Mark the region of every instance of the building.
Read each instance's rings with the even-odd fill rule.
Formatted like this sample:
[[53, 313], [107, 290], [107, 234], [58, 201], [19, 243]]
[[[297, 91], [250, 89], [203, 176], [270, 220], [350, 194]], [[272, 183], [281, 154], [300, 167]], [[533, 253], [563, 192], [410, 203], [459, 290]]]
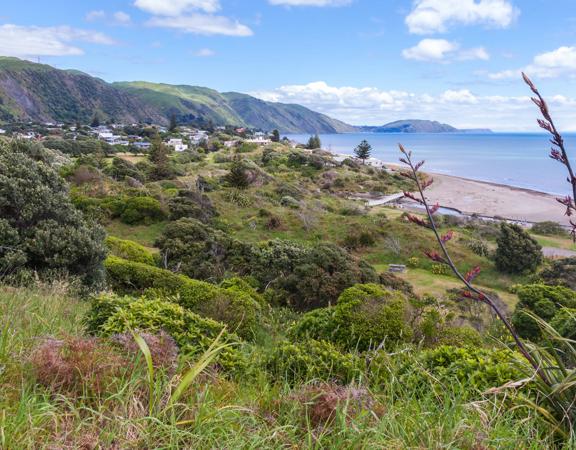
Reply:
[[188, 145], [183, 143], [182, 139], [178, 139], [172, 138], [166, 144], [169, 146], [173, 147], [176, 152], [180, 152], [184, 151], [188, 149]]
[[0, 129], [0, 134], [6, 134], [6, 130], [2, 129]]
[[272, 144], [272, 140], [262, 136], [259, 136], [254, 138], [245, 140], [244, 142], [249, 143], [253, 143], [259, 145], [267, 145]]
[[135, 142], [133, 145], [140, 150], [148, 150], [153, 145], [149, 142]]

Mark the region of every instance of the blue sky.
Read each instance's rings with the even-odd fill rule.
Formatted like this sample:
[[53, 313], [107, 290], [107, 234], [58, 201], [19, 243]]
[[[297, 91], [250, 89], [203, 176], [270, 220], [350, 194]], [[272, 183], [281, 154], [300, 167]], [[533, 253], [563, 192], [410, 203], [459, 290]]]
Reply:
[[379, 124], [403, 118], [422, 118], [444, 121], [460, 127], [489, 127], [499, 130], [534, 130], [534, 112], [518, 74], [525, 69], [549, 97], [563, 129], [576, 131], [576, 1], [570, 0], [551, 0], [103, 0], [99, 1], [37, 0], [5, 2], [0, 13], [0, 54], [41, 61], [58, 67], [79, 69], [109, 81], [138, 80], [207, 86], [222, 91], [244, 91], [268, 100], [298, 103], [354, 124]]

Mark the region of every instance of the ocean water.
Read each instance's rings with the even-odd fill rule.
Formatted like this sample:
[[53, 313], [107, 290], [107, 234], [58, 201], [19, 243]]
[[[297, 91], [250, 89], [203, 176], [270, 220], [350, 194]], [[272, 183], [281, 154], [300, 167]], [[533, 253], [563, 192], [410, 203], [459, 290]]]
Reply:
[[[345, 154], [353, 154], [353, 149], [365, 138], [373, 147], [372, 157], [388, 162], [398, 162], [400, 155], [397, 143], [402, 143], [406, 149], [412, 150], [415, 160], [426, 160], [424, 171], [440, 173], [541, 191], [557, 195], [567, 195], [572, 187], [566, 182], [566, 172], [564, 166], [548, 157], [551, 148], [549, 137], [544, 134], [495, 133], [489, 134], [403, 134], [352, 133], [348, 134], [329, 134], [320, 136], [324, 148], [334, 153]], [[576, 166], [576, 134], [566, 134], [565, 138], [568, 150], [573, 156]], [[301, 143], [306, 143], [310, 135], [288, 135], [289, 138]]]

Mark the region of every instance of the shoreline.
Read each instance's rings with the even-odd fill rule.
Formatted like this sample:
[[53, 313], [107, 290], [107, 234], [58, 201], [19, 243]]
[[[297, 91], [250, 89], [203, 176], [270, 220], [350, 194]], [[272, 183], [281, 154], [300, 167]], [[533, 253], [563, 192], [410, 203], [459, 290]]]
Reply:
[[[476, 180], [455, 175], [449, 175], [432, 172], [423, 172], [434, 178], [434, 183], [427, 189], [427, 195], [433, 203], [438, 203], [444, 208], [456, 211], [465, 216], [471, 216], [475, 215], [490, 219], [500, 218], [515, 222], [531, 224], [546, 221], [552, 221], [557, 222], [564, 226], [570, 226], [569, 218], [565, 216], [565, 209], [557, 201], [558, 196], [533, 189], [507, 185], [503, 183]], [[374, 167], [394, 172], [404, 167], [398, 163], [391, 163], [372, 158], [366, 162]], [[334, 157], [352, 157], [349, 155], [335, 154]]]

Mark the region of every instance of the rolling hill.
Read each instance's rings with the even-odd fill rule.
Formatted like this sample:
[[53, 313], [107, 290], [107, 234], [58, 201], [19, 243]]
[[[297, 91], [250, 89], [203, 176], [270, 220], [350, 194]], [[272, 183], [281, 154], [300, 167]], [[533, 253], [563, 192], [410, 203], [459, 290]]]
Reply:
[[299, 105], [294, 105], [266, 102], [244, 94], [234, 93], [223, 94], [208, 88], [183, 85], [173, 85], [143, 82], [132, 82], [110, 83], [75, 70], [61, 70], [50, 66], [8, 57], [0, 57], [0, 121], [28, 120], [42, 122], [89, 122], [96, 112], [105, 120], [112, 119], [119, 122], [149, 122], [166, 124], [173, 114], [182, 123], [244, 126], [269, 130], [276, 128], [283, 133], [334, 133], [355, 131], [356, 128], [322, 114], [317, 113]]

